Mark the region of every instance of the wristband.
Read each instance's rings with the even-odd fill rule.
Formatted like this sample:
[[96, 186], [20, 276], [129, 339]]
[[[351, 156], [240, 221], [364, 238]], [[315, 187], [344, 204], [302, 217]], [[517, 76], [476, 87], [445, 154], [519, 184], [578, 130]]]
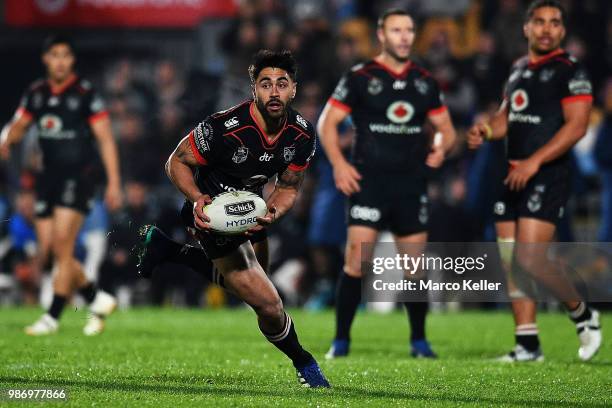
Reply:
[[485, 140], [489, 141], [490, 140], [492, 139], [493, 135], [493, 131], [490, 125], [486, 123], [482, 125], [485, 129]]

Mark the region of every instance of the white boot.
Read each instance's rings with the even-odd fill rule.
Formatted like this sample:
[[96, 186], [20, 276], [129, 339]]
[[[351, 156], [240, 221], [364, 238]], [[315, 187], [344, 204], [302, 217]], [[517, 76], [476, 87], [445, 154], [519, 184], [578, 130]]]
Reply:
[[25, 328], [25, 333], [32, 336], [40, 336], [52, 334], [57, 332], [59, 327], [59, 323], [57, 319], [54, 318], [48, 314], [44, 314], [33, 324]]
[[98, 289], [96, 296], [90, 306], [90, 311], [87, 322], [82, 332], [87, 336], [92, 336], [100, 334], [104, 330], [105, 324], [104, 319], [110, 315], [115, 309], [117, 305], [116, 299], [111, 295]]

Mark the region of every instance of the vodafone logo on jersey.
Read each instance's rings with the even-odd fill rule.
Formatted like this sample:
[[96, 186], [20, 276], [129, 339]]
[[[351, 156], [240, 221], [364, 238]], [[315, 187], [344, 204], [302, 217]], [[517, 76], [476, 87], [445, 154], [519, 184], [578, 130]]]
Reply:
[[36, 5], [43, 13], [48, 14], [56, 14], [62, 11], [68, 4], [68, 0], [35, 0]]
[[409, 102], [405, 101], [397, 101], [388, 106], [386, 114], [389, 120], [394, 123], [399, 124], [403, 124], [409, 122], [412, 118], [414, 114], [414, 108]]
[[62, 130], [62, 121], [57, 115], [48, 114], [41, 117], [40, 122], [40, 127], [42, 132], [48, 135], [56, 134]]
[[528, 107], [529, 103], [529, 99], [528, 95], [526, 91], [522, 89], [518, 89], [512, 93], [510, 100], [511, 102], [511, 106], [512, 110], [516, 112], [520, 112], [524, 110]]

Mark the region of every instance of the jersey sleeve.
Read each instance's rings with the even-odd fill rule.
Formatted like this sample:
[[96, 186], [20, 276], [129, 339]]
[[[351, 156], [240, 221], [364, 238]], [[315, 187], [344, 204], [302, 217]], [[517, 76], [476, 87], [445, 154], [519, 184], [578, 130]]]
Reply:
[[[314, 155], [316, 150], [316, 135], [313, 131], [312, 133], [308, 132], [311, 134], [304, 134], [299, 138], [299, 142], [296, 147], [295, 155], [293, 159], [287, 168], [292, 171], [302, 171], [309, 167], [310, 162]], [[308, 126], [312, 128], [311, 124]]]
[[444, 103], [444, 98], [439, 86], [436, 80], [430, 77], [429, 102], [428, 106], [427, 115], [430, 116], [435, 115], [446, 111], [448, 109]]
[[593, 101], [592, 84], [587, 72], [581, 64], [574, 64], [568, 71], [563, 81], [561, 99], [562, 104], [578, 101]]
[[18, 107], [14, 115], [14, 119], [19, 119], [23, 117], [29, 120], [35, 119], [35, 110], [32, 102], [33, 98], [32, 94], [31, 89], [28, 89], [23, 95], [21, 99]]
[[352, 71], [348, 71], [341, 77], [328, 101], [332, 105], [348, 113], [352, 111], [356, 101], [357, 95], [355, 81], [355, 77]]
[[194, 156], [200, 165], [208, 165], [212, 155], [215, 134], [220, 132], [214, 132], [211, 119], [209, 117], [197, 125], [189, 134], [189, 142]]
[[86, 102], [84, 107], [85, 111], [84, 114], [90, 124], [93, 124], [99, 120], [108, 117], [108, 112], [104, 101], [100, 94], [96, 90], [91, 89], [87, 95]]

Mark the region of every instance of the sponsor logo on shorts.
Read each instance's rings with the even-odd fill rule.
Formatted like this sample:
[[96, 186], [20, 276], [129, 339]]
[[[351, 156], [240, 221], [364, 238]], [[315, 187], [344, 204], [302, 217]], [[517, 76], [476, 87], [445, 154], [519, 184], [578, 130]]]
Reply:
[[530, 195], [527, 203], [527, 207], [530, 212], [534, 213], [540, 210], [542, 205], [542, 201], [541, 194], [537, 192], [535, 193]]
[[421, 224], [426, 224], [428, 221], [429, 216], [427, 202], [428, 204], [428, 199], [426, 195], [421, 195], [420, 200], [421, 205], [419, 211], [418, 218]]
[[226, 215], [233, 216], [243, 216], [248, 214], [254, 211], [255, 207], [254, 201], [250, 200], [248, 201], [232, 204], [228, 204], [224, 206], [225, 211]]
[[47, 208], [47, 202], [45, 201], [37, 201], [35, 204], [35, 213], [38, 214], [43, 213]]
[[375, 208], [355, 205], [350, 208], [350, 214], [351, 218], [374, 222], [379, 221], [381, 217], [381, 213], [379, 209]]
[[497, 215], [504, 215], [506, 210], [506, 207], [504, 202], [499, 201], [494, 204], [494, 213]]

